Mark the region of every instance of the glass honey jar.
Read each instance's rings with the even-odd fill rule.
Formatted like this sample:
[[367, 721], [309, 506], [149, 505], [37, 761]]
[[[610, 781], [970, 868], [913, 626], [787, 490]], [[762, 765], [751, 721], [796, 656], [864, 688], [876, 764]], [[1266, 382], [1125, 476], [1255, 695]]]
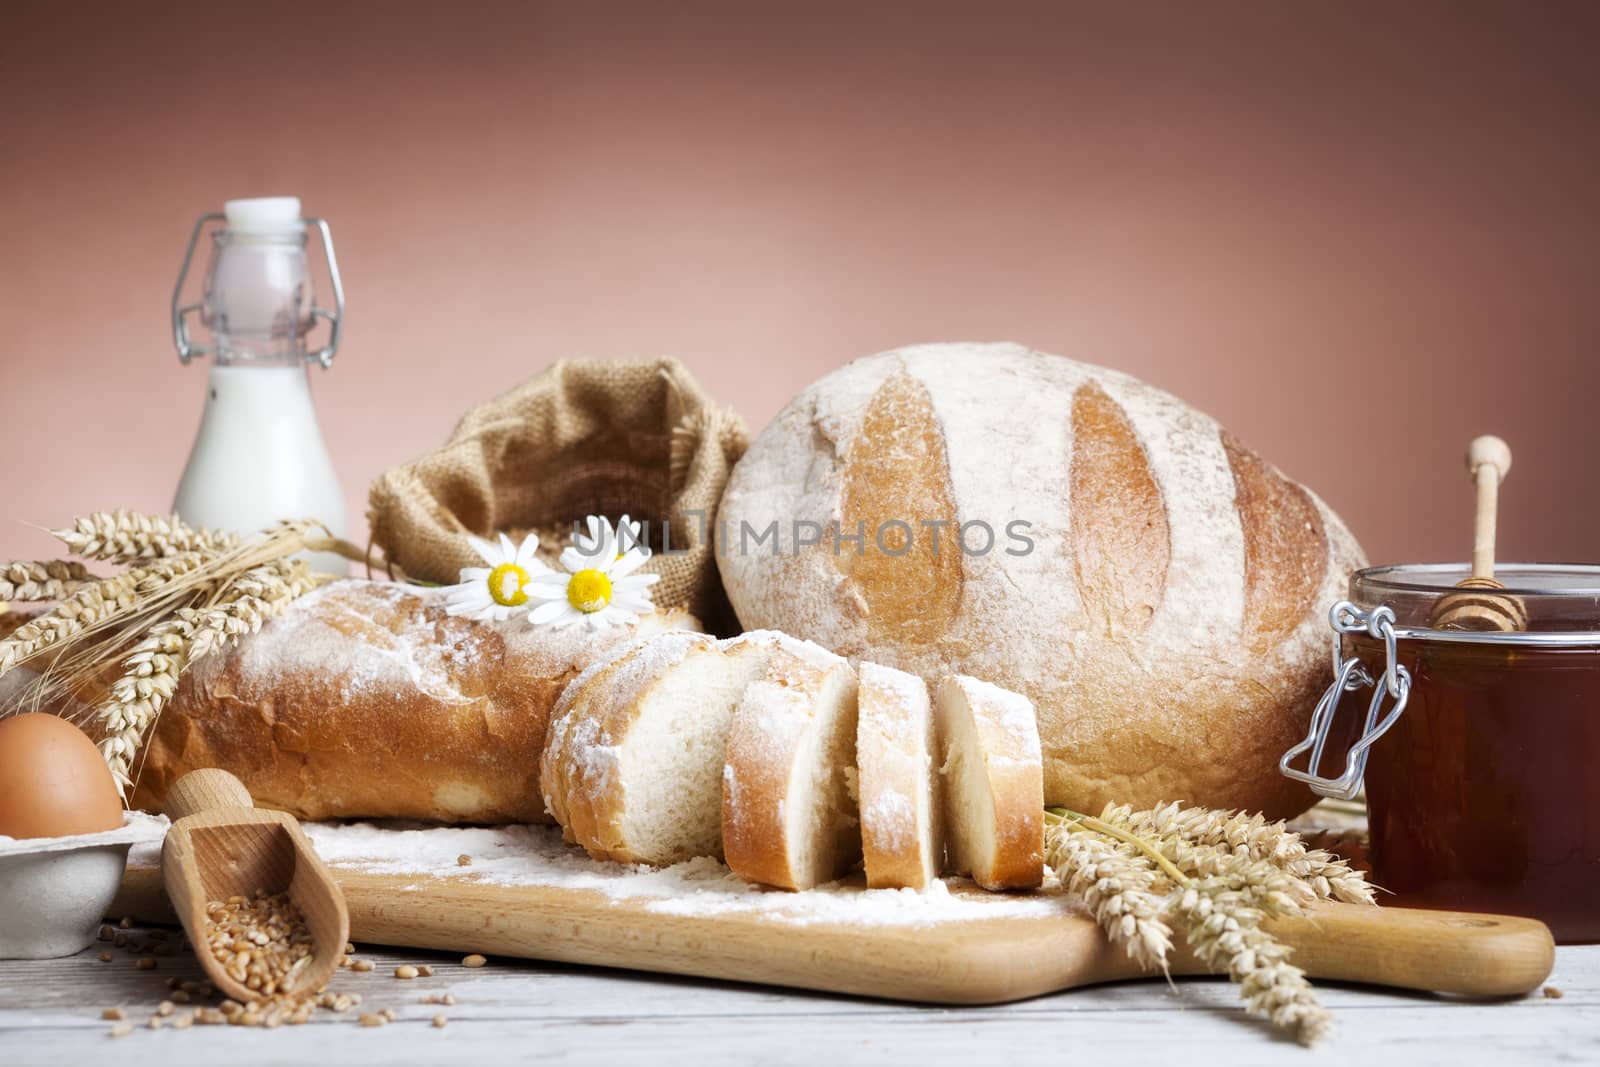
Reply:
[[[1522, 915], [1541, 919], [1560, 942], [1600, 942], [1600, 713], [1600, 566], [1514, 565], [1499, 567], [1495, 575], [1505, 588], [1487, 593], [1527, 625], [1513, 632], [1456, 629], [1438, 622], [1468, 568], [1449, 565], [1408, 565], [1365, 569], [1351, 578], [1350, 598], [1331, 611], [1335, 681], [1316, 708], [1308, 738], [1286, 754], [1279, 768], [1325, 796], [1354, 798], [1365, 782], [1373, 879], [1403, 905]], [[1338, 778], [1320, 773], [1343, 757]]]

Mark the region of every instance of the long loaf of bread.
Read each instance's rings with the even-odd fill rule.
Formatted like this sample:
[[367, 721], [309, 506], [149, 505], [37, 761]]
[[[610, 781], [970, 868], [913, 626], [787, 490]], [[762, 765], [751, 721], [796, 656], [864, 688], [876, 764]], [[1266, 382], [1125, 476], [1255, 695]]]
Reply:
[[158, 811], [172, 782], [192, 769], [215, 766], [231, 771], [243, 781], [258, 804], [312, 819], [390, 817], [452, 822], [548, 822], [537, 781], [549, 714], [569, 680], [618, 642], [675, 628], [693, 628], [693, 618], [680, 612], [656, 612], [633, 627], [554, 629], [530, 626], [521, 618], [493, 625], [447, 615], [438, 593], [387, 583], [341, 581], [312, 592], [230, 650], [191, 665], [136, 764], [134, 805]]

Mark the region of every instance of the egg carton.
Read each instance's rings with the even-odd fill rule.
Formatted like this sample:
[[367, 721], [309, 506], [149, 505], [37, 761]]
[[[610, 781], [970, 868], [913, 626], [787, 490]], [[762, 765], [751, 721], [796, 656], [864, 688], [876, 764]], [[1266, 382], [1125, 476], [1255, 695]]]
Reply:
[[0, 959], [45, 959], [75, 954], [91, 944], [122, 881], [130, 848], [137, 844], [160, 843], [170, 823], [166, 816], [124, 811], [123, 826], [109, 831], [49, 838], [12, 838], [0, 835]]

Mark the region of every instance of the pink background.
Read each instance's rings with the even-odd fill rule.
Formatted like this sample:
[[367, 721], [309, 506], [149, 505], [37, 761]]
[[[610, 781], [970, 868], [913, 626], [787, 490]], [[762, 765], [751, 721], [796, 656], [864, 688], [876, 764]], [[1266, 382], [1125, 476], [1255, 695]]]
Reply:
[[1253, 4], [305, 4], [35, 5], [7, 11], [0, 35], [0, 385], [9, 431], [0, 489], [0, 557], [50, 553], [51, 541], [30, 527], [113, 505], [166, 508], [198, 422], [205, 369], [177, 365], [165, 320], [170, 288], [193, 216], [233, 196], [292, 193], [332, 222], [351, 300], [346, 345], [333, 372], [314, 376], [318, 407], [355, 512], [373, 475], [440, 442], [462, 411], [562, 356], [677, 356], [757, 429], [800, 387], [850, 358], [918, 340], [1007, 339], [1122, 368], [1202, 407], [1343, 512], [1376, 561], [1465, 557], [1471, 500], [1458, 456], [1472, 433], [1499, 431], [1518, 452], [1502, 519], [1502, 557], [1594, 560], [1600, 514], [1595, 396], [1600, 380], [1600, 65], [1593, 62], [1597, 4]]

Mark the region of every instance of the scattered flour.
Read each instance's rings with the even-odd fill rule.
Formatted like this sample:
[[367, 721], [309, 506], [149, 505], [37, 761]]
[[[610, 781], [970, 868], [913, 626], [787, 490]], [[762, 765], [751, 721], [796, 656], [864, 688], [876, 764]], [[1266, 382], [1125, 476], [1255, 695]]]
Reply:
[[[535, 826], [480, 828], [424, 827], [408, 824], [302, 823], [320, 855], [331, 867], [367, 873], [418, 877], [405, 888], [427, 893], [430, 879], [463, 879], [498, 885], [595, 891], [616, 902], [637, 901], [653, 912], [682, 916], [757, 914], [788, 926], [818, 923], [919, 926], [954, 921], [1061, 915], [1072, 907], [1055, 894], [1008, 895], [981, 892], [961, 880], [937, 881], [927, 890], [868, 890], [849, 882], [835, 882], [799, 894], [744, 883], [723, 864], [706, 856], [660, 869], [592, 861], [581, 849], [563, 843], [559, 828]], [[159, 846], [137, 847], [129, 862], [136, 867], [159, 865]], [[470, 867], [457, 865], [462, 854], [471, 856]]]

